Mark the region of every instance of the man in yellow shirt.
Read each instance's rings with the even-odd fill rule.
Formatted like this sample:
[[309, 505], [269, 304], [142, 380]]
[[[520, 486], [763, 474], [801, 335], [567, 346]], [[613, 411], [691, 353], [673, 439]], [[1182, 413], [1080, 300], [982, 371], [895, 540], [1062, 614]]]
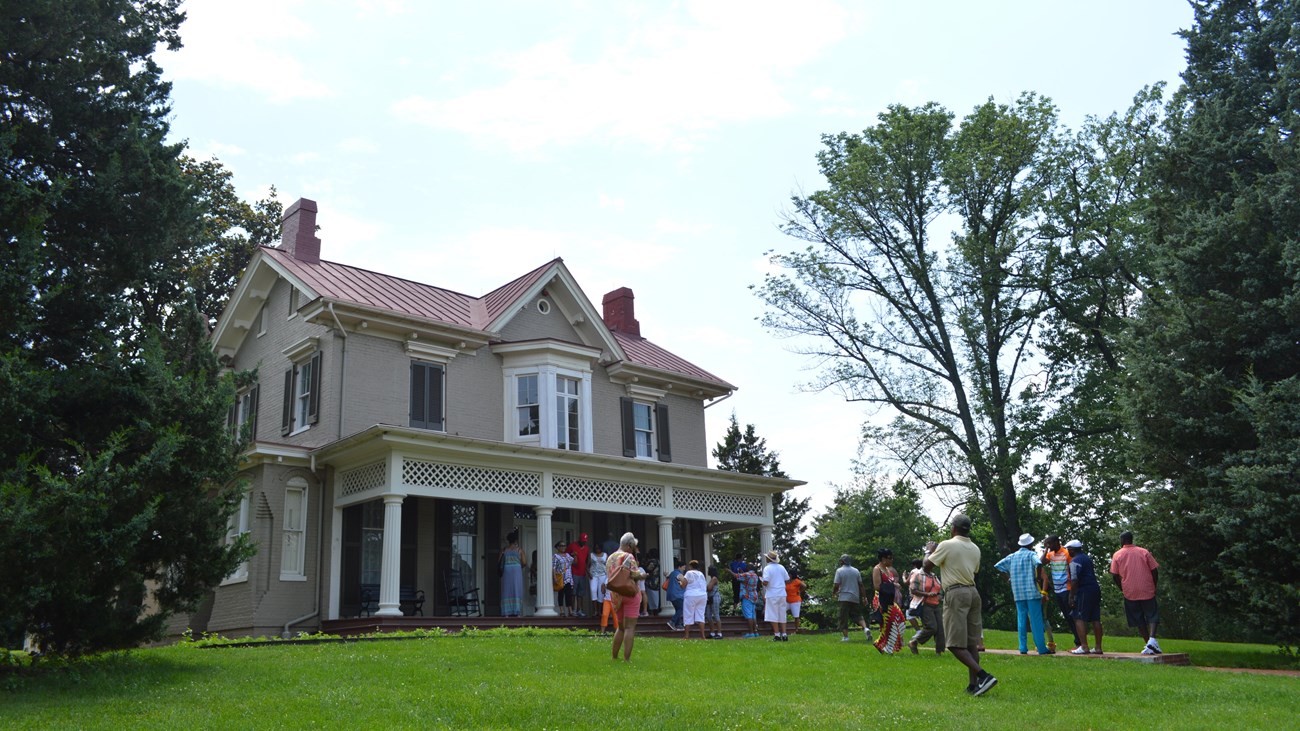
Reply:
[[981, 551], [970, 539], [971, 519], [963, 514], [954, 514], [951, 520], [952, 538], [941, 542], [925, 561], [924, 568], [928, 571], [938, 566], [945, 588], [943, 607], [943, 626], [948, 648], [954, 656], [967, 667], [969, 676], [968, 693], [975, 696], [982, 695], [998, 683], [997, 679], [979, 665], [979, 647], [982, 634], [982, 614], [980, 597], [975, 585], [975, 575], [979, 570]]

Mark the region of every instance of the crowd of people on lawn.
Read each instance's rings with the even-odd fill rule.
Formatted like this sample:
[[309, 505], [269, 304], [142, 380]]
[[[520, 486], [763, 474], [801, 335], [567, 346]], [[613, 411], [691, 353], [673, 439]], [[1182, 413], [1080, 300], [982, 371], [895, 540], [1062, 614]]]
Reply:
[[[968, 669], [970, 695], [982, 695], [999, 682], [980, 666], [979, 654], [984, 651], [981, 600], [974, 581], [981, 562], [981, 549], [970, 540], [971, 518], [958, 513], [950, 519], [951, 539], [927, 544], [922, 557], [911, 561], [911, 568], [900, 577], [891, 549], [880, 548], [868, 582], [848, 554], [840, 557], [833, 579], [842, 642], [850, 641], [850, 625], [860, 627], [868, 642], [885, 654], [901, 650], [906, 626], [914, 630], [906, 644], [914, 655], [933, 638], [936, 653], [949, 652]], [[557, 542], [551, 568], [560, 616], [587, 616], [578, 606], [579, 598], [589, 599], [593, 612], [600, 611], [602, 633], [614, 627], [612, 658], [630, 660], [638, 620], [658, 612], [659, 591], [646, 591], [646, 581], [658, 584], [675, 611], [668, 625], [687, 639], [696, 631], [701, 639], [723, 639], [718, 567], [701, 568], [699, 560], [677, 559], [660, 584], [659, 558], [653, 549], [641, 560], [637, 538], [629, 532], [614, 546], [589, 546], [587, 533], [568, 545]], [[1019, 548], [994, 565], [1010, 582], [1017, 613], [1019, 653], [1028, 654], [1028, 634], [1040, 656], [1057, 652], [1044, 613], [1052, 605], [1064, 616], [1073, 633], [1074, 655], [1102, 654], [1101, 592], [1094, 562], [1077, 539], [1062, 544], [1056, 534], [1044, 537], [1042, 556], [1034, 550], [1035, 537], [1027, 533], [1019, 536]], [[788, 627], [797, 635], [806, 586], [796, 573], [785, 568], [777, 551], [769, 550], [752, 564], [739, 555], [729, 564], [734, 602], [747, 622], [744, 638], [760, 637], [758, 613], [771, 628], [772, 641], [788, 642]], [[1133, 544], [1133, 533], [1125, 531], [1108, 569], [1123, 594], [1127, 621], [1146, 640], [1142, 655], [1161, 654], [1156, 635], [1159, 618], [1156, 594], [1159, 566], [1148, 550]], [[522, 569], [528, 566], [513, 532], [499, 562], [503, 591], [503, 614], [518, 616], [522, 597]], [[868, 618], [880, 624], [880, 636], [874, 642]]]

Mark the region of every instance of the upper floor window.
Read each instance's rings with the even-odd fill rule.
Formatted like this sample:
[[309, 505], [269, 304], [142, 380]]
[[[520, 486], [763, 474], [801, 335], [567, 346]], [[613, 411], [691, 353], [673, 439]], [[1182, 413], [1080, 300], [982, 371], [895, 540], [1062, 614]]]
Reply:
[[556, 376], [556, 444], [557, 448], [580, 452], [581, 412], [580, 379], [564, 376]]
[[234, 438], [241, 438], [246, 435], [251, 440], [256, 440], [256, 418], [260, 388], [255, 385], [236, 396], [235, 404], [231, 407], [228, 413], [228, 426]]
[[516, 385], [515, 416], [516, 435], [521, 438], [538, 437], [541, 431], [540, 418], [540, 394], [538, 373], [518, 375], [515, 380]]
[[441, 431], [445, 430], [444, 411], [444, 387], [445, 368], [439, 364], [417, 361], [412, 361], [410, 371], [410, 398], [409, 425], [414, 428], [427, 429]]
[[644, 459], [655, 459], [666, 462], [671, 461], [671, 450], [669, 433], [668, 405], [661, 403], [651, 403], [623, 396], [620, 400], [623, 434], [623, 456]]
[[303, 431], [319, 421], [319, 405], [320, 401], [322, 353], [317, 349], [310, 357], [295, 363], [284, 373], [284, 394], [281, 435], [289, 435]]

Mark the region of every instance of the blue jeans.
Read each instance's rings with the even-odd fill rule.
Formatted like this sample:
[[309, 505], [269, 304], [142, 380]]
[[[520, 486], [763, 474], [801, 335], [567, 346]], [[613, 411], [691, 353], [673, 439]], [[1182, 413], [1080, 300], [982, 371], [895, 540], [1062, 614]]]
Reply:
[[1034, 641], [1037, 651], [1042, 654], [1048, 651], [1044, 634], [1044, 624], [1040, 597], [1029, 600], [1016, 600], [1017, 616], [1017, 627], [1019, 642], [1019, 650], [1022, 654], [1027, 652], [1026, 619], [1031, 627]]
[[679, 597], [671, 600], [671, 602], [674, 608], [674, 613], [672, 621], [673, 626], [678, 627], [683, 627], [683, 611], [684, 599]]

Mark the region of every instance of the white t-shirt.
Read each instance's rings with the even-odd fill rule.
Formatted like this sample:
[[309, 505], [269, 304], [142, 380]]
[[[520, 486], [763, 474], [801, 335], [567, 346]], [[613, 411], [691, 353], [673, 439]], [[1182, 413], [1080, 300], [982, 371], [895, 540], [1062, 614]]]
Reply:
[[785, 568], [778, 563], [769, 563], [764, 567], [761, 577], [766, 584], [765, 597], [774, 597], [779, 596], [783, 598], [786, 596], [786, 584], [789, 580], [789, 575]]
[[707, 596], [707, 581], [703, 573], [697, 570], [690, 570], [685, 573], [686, 584], [683, 597], [702, 596]]

